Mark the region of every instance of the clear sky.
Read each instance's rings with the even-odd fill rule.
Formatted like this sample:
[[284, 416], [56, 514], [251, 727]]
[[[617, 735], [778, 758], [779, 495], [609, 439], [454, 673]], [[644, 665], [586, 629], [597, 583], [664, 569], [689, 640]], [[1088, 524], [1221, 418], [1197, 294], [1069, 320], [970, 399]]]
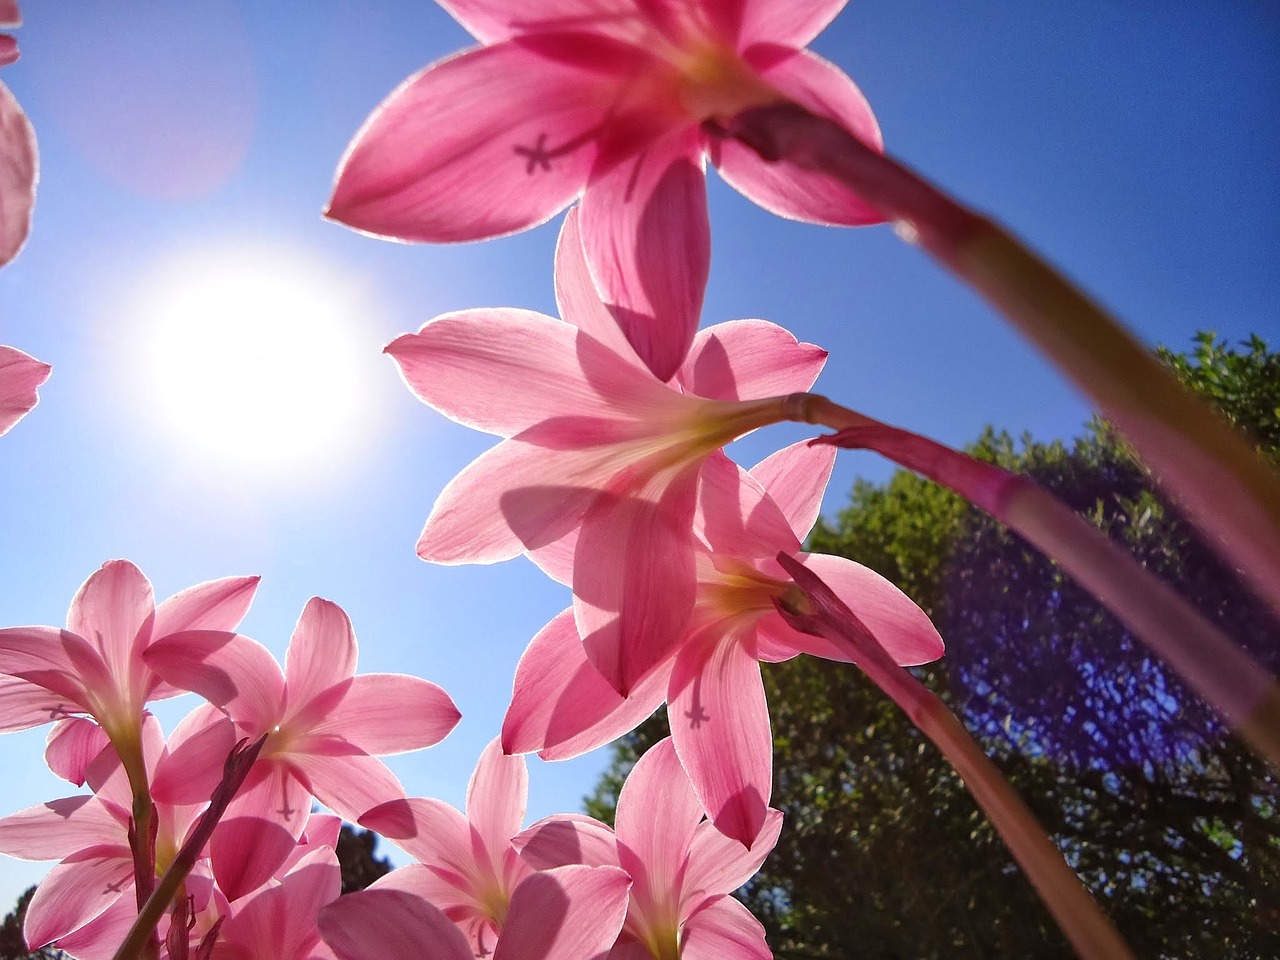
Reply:
[[[38, 130], [42, 168], [35, 229], [24, 253], [0, 274], [0, 339], [55, 365], [38, 409], [0, 442], [0, 625], [61, 624], [74, 591], [106, 558], [129, 557], [151, 577], [159, 597], [215, 576], [256, 573], [264, 579], [243, 631], [281, 655], [307, 597], [327, 596], [348, 610], [361, 642], [361, 670], [411, 672], [445, 686], [464, 718], [443, 745], [391, 761], [409, 791], [459, 804], [479, 751], [498, 731], [517, 659], [532, 636], [569, 598], [523, 559], [495, 567], [432, 568], [416, 558], [413, 545], [437, 493], [493, 439], [451, 424], [409, 396], [381, 346], [441, 312], [478, 306], [518, 306], [554, 312], [550, 271], [558, 221], [514, 238], [452, 247], [404, 246], [368, 239], [319, 218], [338, 158], [367, 113], [409, 73], [470, 43], [465, 32], [429, 0], [124, 0], [25, 0], [20, 62], [2, 73]], [[877, 112], [890, 150], [972, 204], [999, 216], [1119, 313], [1144, 340], [1184, 348], [1200, 327], [1236, 340], [1255, 332], [1277, 343], [1280, 294], [1280, 16], [1271, 0], [1022, 1], [855, 0], [813, 46], [857, 80]], [[714, 260], [703, 322], [763, 316], [832, 351], [818, 389], [850, 407], [960, 445], [989, 424], [1046, 438], [1075, 434], [1089, 408], [987, 308], [885, 228], [834, 230], [780, 221], [710, 177]], [[42, 766], [45, 729], [0, 738], [0, 814], [75, 792]], [[563, 765], [532, 761], [530, 819], [577, 808], [608, 758], [602, 751]], [[886, 477], [889, 469], [870, 454], [842, 453], [825, 510], [839, 509], [855, 476]], [[48, 868], [0, 858], [0, 912]], [[776, 427], [734, 449], [747, 464], [803, 434]], [[161, 711], [167, 730], [191, 703]]]

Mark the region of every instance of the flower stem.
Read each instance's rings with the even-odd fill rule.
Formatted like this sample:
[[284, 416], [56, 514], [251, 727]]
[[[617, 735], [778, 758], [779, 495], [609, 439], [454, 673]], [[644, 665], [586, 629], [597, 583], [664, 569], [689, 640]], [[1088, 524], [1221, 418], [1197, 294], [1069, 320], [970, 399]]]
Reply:
[[1154, 575], [1101, 532], [1031, 480], [983, 462], [924, 437], [868, 418], [819, 396], [810, 395], [803, 407], [803, 418], [840, 431], [822, 441], [846, 447], [871, 449], [950, 489], [999, 520], [1058, 563], [1066, 573], [1097, 597], [1131, 632], [1173, 667], [1197, 694], [1216, 709], [1273, 768], [1280, 771], [1280, 686], [1273, 675], [1160, 578]]
[[1130, 440], [1146, 462], [1233, 567], [1238, 567], [1261, 597], [1280, 615], [1280, 479], [1256, 454], [1247, 440], [1180, 385], [1176, 378], [1116, 320], [997, 223], [966, 208], [902, 164], [865, 145], [836, 122], [815, 115], [795, 103], [784, 103], [745, 111], [715, 132], [741, 140], [768, 161], [783, 161], [836, 178], [899, 225], [899, 233], [914, 241], [981, 294], [1088, 394]]
[[1044, 901], [1060, 928], [1081, 957], [1099, 960], [1132, 960], [1132, 952], [1018, 794], [984, 753], [952, 711], [937, 696], [891, 659], [865, 626], [815, 574], [784, 552], [776, 557], [808, 598], [812, 609], [798, 610], [791, 604], [778, 604], [780, 614], [796, 629], [824, 637], [852, 649], [858, 665], [874, 683], [901, 707], [910, 719], [946, 756]]
[[215, 789], [210, 804], [141, 909], [122, 945], [113, 956], [113, 960], [138, 960], [153, 940], [156, 926], [176, 895], [205, 847], [230, 802], [244, 781], [267, 739], [265, 734], [253, 742], [240, 741], [232, 751], [225, 764], [223, 778]]

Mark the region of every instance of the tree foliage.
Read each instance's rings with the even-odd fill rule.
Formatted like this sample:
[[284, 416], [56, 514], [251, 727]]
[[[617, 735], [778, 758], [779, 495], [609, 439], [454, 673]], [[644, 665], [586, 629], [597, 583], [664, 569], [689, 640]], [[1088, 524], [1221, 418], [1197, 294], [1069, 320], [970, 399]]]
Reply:
[[[1094, 600], [1021, 539], [947, 491], [904, 471], [882, 484], [856, 483], [849, 507], [814, 531], [809, 548], [851, 557], [887, 576], [929, 612], [949, 646], [946, 659], [917, 673], [950, 703], [1027, 801], [1141, 957], [1272, 957], [1280, 955], [1280, 784], [1193, 694]], [[774, 802], [788, 817], [779, 845], [742, 896], [768, 929], [778, 957], [924, 958], [960, 955], [1069, 957], [1070, 949], [953, 771], [901, 713], [853, 667], [802, 657], [764, 670], [775, 740]], [[1280, 629], [1162, 495], [1119, 436], [1096, 420], [1074, 444], [1040, 443], [988, 430], [971, 449], [977, 456], [1033, 477], [1165, 578], [1273, 670], [1280, 665]], [[1161, 352], [1177, 375], [1254, 438], [1262, 456], [1280, 463], [1280, 358], [1255, 336], [1239, 352], [1202, 333], [1190, 355]], [[588, 801], [589, 813], [608, 816], [628, 765], [666, 730], [660, 715], [615, 745], [614, 765]]]

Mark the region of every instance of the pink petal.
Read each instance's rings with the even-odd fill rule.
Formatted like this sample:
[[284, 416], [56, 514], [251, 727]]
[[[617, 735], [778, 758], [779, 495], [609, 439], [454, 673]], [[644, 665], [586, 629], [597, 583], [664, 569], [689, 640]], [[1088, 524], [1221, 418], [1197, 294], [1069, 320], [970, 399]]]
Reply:
[[697, 128], [680, 130], [591, 180], [582, 200], [580, 224], [586, 259], [604, 299], [637, 354], [661, 381], [670, 379], [685, 358], [698, 326], [710, 265], [710, 241], [701, 135]]
[[699, 912], [685, 923], [682, 933], [680, 960], [721, 960], [730, 956], [736, 960], [772, 960], [773, 956], [766, 942], [764, 928], [741, 903], [731, 897], [723, 897]]
[[21, 249], [30, 231], [32, 214], [35, 198], [38, 164], [38, 152], [33, 128], [17, 101], [5, 85], [0, 82], [0, 267], [10, 262]]
[[[870, 569], [845, 558], [819, 554], [799, 556], [804, 566], [814, 571], [857, 616], [897, 664], [907, 666], [930, 662], [944, 654], [943, 640], [925, 613], [894, 585]], [[821, 638], [798, 632], [784, 626], [788, 633], [785, 638], [779, 633], [774, 639], [790, 645], [796, 651], [835, 660], [849, 661], [852, 653]]]
[[22, 22], [22, 18], [17, 0], [0, 0], [0, 27], [8, 29], [20, 26]]
[[687, 644], [677, 657], [668, 699], [673, 743], [701, 804], [719, 831], [748, 847], [761, 831], [770, 797], [772, 773], [772, 736], [764, 688], [757, 659], [743, 636], [719, 635], [724, 627], [715, 625]]
[[[378, 879], [367, 889], [397, 890], [418, 896], [433, 905], [465, 930], [468, 922], [481, 922], [485, 928], [490, 927], [483, 903], [471, 892], [476, 889], [471, 881], [460, 877], [456, 872], [441, 868], [438, 864], [412, 863], [396, 869]], [[489, 929], [483, 929], [488, 942], [492, 943], [497, 934]], [[465, 935], [470, 938], [472, 934], [468, 930]]]
[[520, 831], [525, 813], [528, 791], [528, 775], [525, 760], [520, 756], [507, 756], [503, 754], [499, 740], [495, 739], [488, 744], [482, 753], [468, 786], [466, 801], [467, 819], [482, 839], [491, 856], [507, 848], [511, 838]]
[[[37, 388], [47, 380], [53, 370], [50, 365], [41, 362], [14, 348], [0, 345], [0, 435], [4, 434], [38, 403]], [[0, 247], [3, 247], [6, 224], [4, 220], [5, 202], [0, 192]], [[3, 108], [0, 104], [0, 119], [3, 115]], [[0, 171], [4, 170], [4, 164], [0, 161]], [[0, 97], [4, 87], [0, 84]]]
[[420, 678], [397, 674], [364, 674], [354, 677], [337, 707], [312, 727], [312, 734], [324, 736], [338, 735], [359, 750], [374, 756], [388, 755], [429, 747], [441, 741], [456, 725], [461, 715], [451, 698], [440, 686]]
[[407, 798], [384, 803], [367, 811], [359, 820], [360, 825], [385, 837], [460, 890], [473, 891], [479, 883], [481, 872], [476, 862], [470, 825], [465, 816], [448, 804], [432, 798]]
[[55, 866], [38, 887], [28, 906], [23, 934], [32, 949], [38, 949], [75, 930], [97, 917], [123, 896], [133, 897], [133, 868], [131, 855], [126, 845], [111, 846], [93, 846], [80, 850]]
[[[86, 709], [76, 701], [84, 699], [82, 690], [73, 701], [32, 682], [17, 677], [0, 675], [0, 732], [11, 732], [41, 725], [66, 716], [72, 711], [82, 711]], [[4, 642], [3, 636], [0, 636], [0, 648]], [[5, 656], [0, 651], [0, 660]]]
[[632, 729], [652, 713], [665, 698], [668, 671], [661, 668], [652, 672], [624, 699], [588, 661], [570, 609], [559, 614], [533, 639], [517, 667], [511, 702], [503, 722], [502, 745], [508, 753], [540, 752], [543, 759], [556, 760], [577, 756], [602, 745]]
[[301, 842], [307, 845], [335, 847], [339, 839], [342, 826], [342, 818], [333, 815], [316, 812], [309, 816], [303, 837]]
[[[112, 960], [128, 933], [138, 914], [135, 898], [131, 895], [125, 895], [118, 899], [99, 916], [66, 936], [58, 938], [57, 948], [78, 960]], [[158, 927], [162, 936], [169, 919], [163, 917]]]
[[306, 956], [305, 951], [320, 939], [316, 928], [318, 913], [322, 907], [338, 898], [341, 886], [341, 872], [333, 850], [319, 848], [308, 853], [278, 884], [263, 890], [236, 907], [232, 917], [223, 925], [220, 936], [225, 945], [243, 956], [266, 960], [288, 960]]
[[742, 0], [742, 22], [739, 42], [744, 47], [757, 43], [777, 44], [797, 48], [804, 48], [829, 24], [845, 5], [848, 0]]
[[143, 670], [140, 658], [142, 650], [150, 638], [149, 621], [155, 611], [154, 598], [150, 582], [134, 564], [125, 560], [113, 560], [106, 563], [86, 580], [73, 599], [68, 615], [67, 629], [88, 641], [97, 648], [118, 686], [128, 682]]
[[[0, 67], [7, 66], [16, 62], [20, 59], [20, 52], [16, 38], [8, 35], [0, 35]], [[7, 26], [0, 22], [0, 27]]]
[[316, 799], [347, 820], [355, 822], [368, 810], [385, 802], [405, 798], [404, 790], [397, 778], [380, 760], [363, 753], [339, 740], [329, 741], [331, 746], [322, 753], [310, 739], [308, 745], [309, 753], [291, 753], [290, 762], [303, 775]]
[[217, 785], [222, 779], [226, 761], [238, 738], [234, 724], [210, 704], [204, 704], [186, 717], [170, 737], [166, 753], [159, 762], [151, 786], [152, 795], [157, 802], [172, 804], [194, 804], [208, 801]]
[[524, 958], [553, 957], [557, 960], [594, 960], [616, 940], [626, 916], [630, 878], [620, 869], [613, 867], [565, 866], [530, 875], [515, 889], [493, 960], [520, 960]]
[[341, 897], [320, 910], [319, 929], [325, 941], [342, 960], [367, 960], [371, 957], [430, 957], [435, 960], [474, 960], [474, 954], [459, 929], [442, 913], [424, 900], [409, 893], [388, 889], [369, 889]]
[[502, 436], [512, 436], [550, 419], [606, 415], [621, 405], [642, 411], [671, 392], [599, 341], [583, 336], [573, 325], [535, 312], [508, 308], [466, 311], [443, 315], [424, 325], [418, 333], [402, 335], [384, 349], [400, 366], [406, 384], [420, 399], [459, 423]]
[[631, 874], [638, 892], [648, 891], [648, 897], [664, 900], [675, 890], [703, 811], [671, 741], [668, 737], [650, 748], [635, 765], [619, 793], [615, 821], [620, 866]]
[[[733, 140], [721, 142], [717, 164], [722, 177], [740, 192], [764, 208], [782, 216], [805, 221], [853, 226], [883, 222], [884, 216], [829, 176], [818, 172], [801, 170], [790, 163], [766, 163], [756, 152]], [[883, 147], [878, 125], [862, 93], [841, 70], [807, 50], [791, 52], [773, 46], [756, 48], [759, 55], [748, 54], [748, 58], [767, 82], [814, 113], [840, 122], [851, 134], [878, 150]]]
[[815, 345], [798, 341], [789, 331], [769, 321], [749, 319], [718, 324], [698, 332], [676, 379], [687, 391], [703, 397], [728, 401], [759, 399], [808, 391], [813, 385], [827, 358], [827, 351]]
[[293, 633], [286, 655], [285, 673], [287, 706], [290, 713], [296, 713], [328, 689], [354, 676], [357, 660], [357, 646], [354, 631], [346, 613], [336, 604], [314, 596], [307, 602]]
[[76, 796], [52, 801], [20, 811], [0, 820], [0, 852], [24, 860], [55, 860], [68, 857], [94, 845], [119, 848], [127, 858], [126, 827], [96, 796]]
[[152, 632], [153, 639], [158, 639], [174, 633], [192, 630], [235, 631], [247, 612], [261, 577], [246, 577], [230, 577], [206, 582], [183, 590], [160, 603], [156, 609]]
[[793, 553], [800, 549], [801, 544], [787, 519], [758, 481], [719, 451], [709, 457], [700, 474], [699, 495], [699, 510], [693, 530], [716, 555], [744, 559], [772, 558], [779, 552]]
[[[545, 222], [581, 192], [596, 156], [595, 138], [608, 110], [611, 90], [618, 81], [598, 71], [599, 63], [579, 64], [564, 56], [550, 56], [519, 41], [507, 41], [440, 60], [408, 79], [377, 108], [353, 140], [341, 164], [326, 216], [362, 231], [390, 238], [431, 242], [465, 241], [504, 235]], [[564, 47], [552, 35], [543, 35], [544, 43]], [[616, 44], [619, 59], [628, 59], [625, 47]]]
[[263, 646], [250, 638], [227, 632], [198, 630], [170, 635], [151, 644], [145, 655], [146, 663], [165, 681], [182, 689], [196, 692], [224, 710], [252, 736], [268, 732], [277, 724], [282, 714], [285, 685], [284, 675], [271, 653]]
[[629, 0], [536, 0], [441, 0], [440, 4], [465, 28], [482, 43], [490, 44], [519, 35], [540, 31], [571, 28], [594, 32], [600, 30], [625, 30], [627, 36], [641, 36], [645, 25], [640, 17], [626, 14], [636, 5]]
[[819, 516], [823, 498], [835, 460], [835, 454], [826, 452], [826, 446], [802, 441], [776, 452], [748, 471], [765, 489], [773, 501], [782, 511], [795, 535], [803, 539], [808, 536]]
[[209, 851], [218, 888], [232, 901], [248, 894], [271, 878], [293, 850], [307, 823], [312, 797], [283, 762], [259, 759], [214, 832]]
[[682, 917], [692, 916], [707, 900], [732, 893], [753, 877], [776, 844], [783, 824], [783, 814], [771, 808], [767, 813], [761, 832], [748, 847], [722, 834], [710, 821], [704, 821], [699, 827], [690, 848], [687, 869], [682, 882], [680, 913]]
[[584, 253], [579, 222], [579, 209], [575, 206], [566, 214], [558, 241], [555, 256], [555, 289], [558, 308], [561, 318], [607, 346], [620, 357], [640, 367], [644, 364], [637, 355], [613, 315], [604, 304], [592, 278]]
[[681, 470], [661, 493], [657, 503], [638, 496], [601, 498], [584, 516], [574, 567], [575, 615], [588, 659], [613, 687], [625, 696], [672, 653], [684, 635], [692, 612], [695, 590], [695, 572], [692, 527], [698, 470], [696, 465]]
[[540, 821], [513, 838], [512, 843], [525, 861], [539, 871], [574, 864], [593, 866], [618, 866], [618, 851], [614, 833], [609, 827], [590, 817], [578, 814], [558, 814]]
[[78, 786], [85, 784], [85, 768], [110, 742], [106, 732], [95, 722], [80, 717], [73, 717], [57, 722], [50, 731], [46, 744], [45, 759], [47, 764], [56, 775]]

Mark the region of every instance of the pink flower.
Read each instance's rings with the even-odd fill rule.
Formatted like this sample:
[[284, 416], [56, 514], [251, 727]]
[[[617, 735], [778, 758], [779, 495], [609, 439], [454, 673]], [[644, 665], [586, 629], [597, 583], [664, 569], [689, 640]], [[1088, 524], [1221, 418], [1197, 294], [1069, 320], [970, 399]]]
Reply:
[[[30, 231], [32, 211], [34, 206], [38, 163], [35, 135], [31, 125], [15, 98], [4, 84], [0, 82], [0, 266], [7, 264], [18, 254]], [[16, 0], [0, 0], [0, 30], [20, 26], [21, 18]], [[18, 60], [19, 55], [17, 45], [12, 36], [0, 34], [0, 67]], [[0, 398], [0, 417], [4, 416], [4, 404]], [[0, 419], [0, 434], [6, 428]]]
[[620, 791], [616, 811], [616, 832], [594, 819], [579, 815], [558, 815], [539, 822], [515, 839], [523, 857], [536, 867], [551, 868], [573, 863], [621, 866], [633, 879], [623, 931], [607, 960], [770, 960], [763, 928], [743, 905], [728, 895], [753, 876], [777, 841], [783, 814], [770, 809], [759, 833], [745, 846], [723, 836], [704, 816], [669, 738], [655, 745], [639, 759]]
[[[418, 861], [375, 881], [370, 891], [398, 891], [419, 897], [444, 913], [463, 932], [470, 956], [553, 956], [559, 960], [591, 960], [611, 945], [622, 925], [626, 907], [628, 880], [619, 869], [595, 871], [580, 868], [541, 874], [522, 861], [510, 841], [521, 829], [527, 798], [527, 772], [523, 758], [504, 756], [496, 739], [483, 751], [468, 787], [466, 816], [439, 800], [420, 798], [393, 801], [369, 811], [359, 822], [397, 843]], [[376, 929], [361, 944], [362, 956], [409, 955]], [[429, 914], [415, 922], [430, 925]]]
[[334, 955], [321, 940], [317, 922], [319, 912], [324, 906], [337, 900], [341, 891], [341, 871], [334, 850], [325, 846], [313, 845], [305, 849], [296, 863], [278, 879], [269, 881], [265, 887], [231, 906], [230, 915], [219, 931], [217, 943], [212, 952], [212, 960], [332, 960]]
[[[213, 843], [214, 870], [220, 886], [233, 900], [259, 885], [291, 850], [305, 825], [312, 795], [346, 819], [357, 820], [368, 808], [405, 794], [398, 780], [377, 756], [419, 749], [439, 742], [456, 724], [460, 715], [449, 696], [437, 685], [415, 677], [393, 674], [355, 675], [358, 651], [353, 628], [343, 609], [329, 601], [314, 597], [306, 604], [290, 642], [284, 672], [266, 648], [247, 637], [223, 631], [190, 631], [151, 645], [146, 662], [169, 681], [195, 691], [226, 712], [236, 724], [240, 735], [252, 738], [270, 734], [258, 760], [220, 825], [223, 847]], [[248, 847], [258, 848], [252, 861], [240, 855]]]
[[670, 385], [653, 377], [622, 338], [589, 281], [572, 213], [566, 221], [558, 255], [557, 294], [566, 323], [534, 312], [511, 309], [471, 310], [439, 317], [387, 346], [413, 393], [456, 421], [507, 438], [468, 466], [441, 492], [417, 546], [420, 557], [439, 563], [494, 562], [530, 552], [534, 559], [571, 544], [575, 611], [592, 662], [617, 689], [628, 690], [669, 653], [692, 614], [695, 577], [692, 529], [698, 473], [708, 458], [724, 444], [753, 429], [792, 416], [787, 395], [810, 387], [826, 353], [761, 320], [744, 320], [703, 330]]
[[47, 380], [52, 370], [50, 366], [14, 348], [0, 345], [0, 435], [4, 434], [38, 404], [37, 388]]
[[801, 541], [815, 522], [834, 456], [823, 447], [798, 444], [778, 452], [746, 474], [721, 454], [709, 461], [701, 476], [696, 606], [688, 628], [659, 667], [624, 699], [592, 670], [569, 611], [558, 616], [532, 641], [517, 670], [512, 701], [503, 725], [503, 747], [512, 752], [539, 750], [546, 759], [560, 759], [584, 753], [627, 732], [667, 700], [674, 744], [700, 802], [721, 831], [747, 845], [759, 833], [766, 814], [771, 786], [772, 738], [759, 661], [779, 661], [801, 653], [848, 661], [849, 655], [831, 643], [792, 629], [777, 612], [773, 602], [795, 589], [775, 559], [779, 552], [798, 555], [839, 592], [898, 663], [915, 664], [938, 658], [943, 643], [925, 614], [902, 592], [868, 568], [841, 557], [799, 554]]
[[696, 332], [709, 265], [709, 234], [703, 173], [708, 152], [728, 182], [760, 205], [785, 216], [820, 222], [862, 225], [883, 217], [824, 175], [779, 169], [735, 141], [710, 143], [702, 124], [787, 98], [839, 123], [879, 150], [880, 132], [865, 99], [846, 75], [804, 48], [844, 5], [842, 0], [442, 0], [442, 4], [484, 45], [438, 62], [407, 80], [376, 110], [353, 141], [341, 165], [327, 215], [365, 232], [403, 240], [449, 242], [500, 236], [540, 224], [582, 194], [582, 226], [591, 272], [636, 351], [659, 379], [668, 380], [680, 366]]
[[[144, 703], [179, 695], [184, 690], [164, 683], [142, 658], [150, 644], [174, 633], [193, 629], [234, 630], [247, 611], [258, 583], [258, 577], [237, 577], [207, 582], [185, 590], [155, 606], [151, 583], [133, 563], [113, 559], [88, 578], [73, 598], [64, 631], [48, 625], [0, 629], [0, 731], [20, 730], [52, 721], [60, 721], [50, 736], [50, 764], [62, 777], [83, 783], [83, 767], [110, 740], [126, 759], [138, 754]], [[89, 715], [97, 725], [76, 717], [76, 713]]]

